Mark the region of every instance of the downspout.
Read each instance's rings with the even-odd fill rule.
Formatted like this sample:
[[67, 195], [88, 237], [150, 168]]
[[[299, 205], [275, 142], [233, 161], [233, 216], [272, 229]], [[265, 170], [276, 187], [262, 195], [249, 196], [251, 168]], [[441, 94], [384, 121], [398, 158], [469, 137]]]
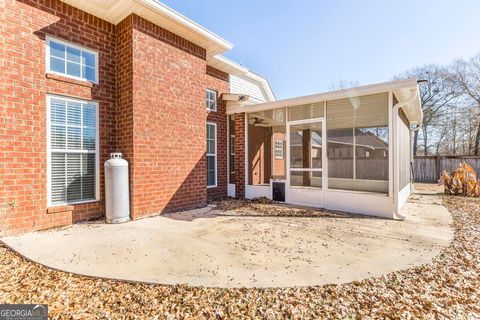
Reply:
[[399, 182], [400, 178], [398, 161], [399, 155], [398, 131], [398, 116], [399, 110], [412, 103], [417, 97], [417, 90], [413, 90], [411, 96], [406, 100], [402, 102], [398, 102], [393, 108], [392, 114], [393, 118], [393, 129], [394, 133], [393, 137], [394, 149], [394, 157], [393, 161], [394, 167], [394, 183], [393, 187], [394, 191], [394, 219], [404, 220], [406, 217], [400, 214], [398, 206], [399, 188]]
[[[415, 177], [414, 174], [414, 156], [413, 152], [411, 152], [410, 161], [411, 170], [411, 174], [412, 176], [410, 180], [411, 184], [411, 192], [415, 191], [413, 185]], [[422, 125], [420, 124], [415, 127], [410, 129], [410, 138], [412, 142], [413, 134], [415, 132], [422, 128]]]

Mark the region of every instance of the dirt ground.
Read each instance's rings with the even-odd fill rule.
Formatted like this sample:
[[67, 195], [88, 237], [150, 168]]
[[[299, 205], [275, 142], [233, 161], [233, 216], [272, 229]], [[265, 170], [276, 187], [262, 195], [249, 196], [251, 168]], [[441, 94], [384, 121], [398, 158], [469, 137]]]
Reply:
[[437, 194], [443, 194], [444, 192], [444, 187], [435, 183], [416, 183], [415, 182], [414, 187], [416, 193]]
[[101, 318], [124, 319], [204, 319], [232, 319], [243, 318], [280, 319], [371, 319], [375, 318], [402, 319], [479, 319], [480, 313], [480, 200], [445, 196], [443, 202], [453, 215], [454, 240], [431, 263], [377, 277], [340, 285], [331, 285], [296, 288], [270, 289], [212, 289], [183, 286], [151, 285], [90, 278], [52, 270], [27, 261], [4, 247], [0, 247], [0, 302], [5, 303], [48, 303], [51, 319], [97, 319]]

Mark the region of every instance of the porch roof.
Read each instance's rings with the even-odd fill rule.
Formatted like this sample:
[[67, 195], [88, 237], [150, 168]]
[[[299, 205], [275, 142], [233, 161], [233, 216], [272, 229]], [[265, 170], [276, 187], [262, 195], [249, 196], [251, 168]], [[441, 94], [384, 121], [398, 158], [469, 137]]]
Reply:
[[242, 103], [229, 104], [227, 107], [227, 114], [244, 113], [256, 112], [281, 108], [315, 103], [340, 99], [357, 97], [361, 96], [386, 92], [393, 92], [399, 103], [405, 104], [403, 109], [411, 124], [416, 125], [422, 125], [423, 116], [417, 79], [412, 78], [397, 80], [345, 89], [298, 97], [253, 105], [249, 105]]

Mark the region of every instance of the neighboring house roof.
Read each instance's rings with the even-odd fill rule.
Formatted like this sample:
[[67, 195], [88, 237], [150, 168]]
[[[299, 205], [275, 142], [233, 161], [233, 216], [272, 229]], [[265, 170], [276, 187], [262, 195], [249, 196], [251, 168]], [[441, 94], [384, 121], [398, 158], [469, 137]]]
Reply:
[[[356, 145], [374, 150], [379, 149], [388, 149], [388, 144], [376, 136], [370, 133], [365, 132], [357, 129], [355, 139]], [[343, 129], [339, 130], [332, 131], [327, 139], [328, 143], [334, 143], [348, 145], [353, 145], [352, 129]], [[302, 146], [302, 137], [301, 133], [297, 132], [292, 132], [290, 143], [291, 146]], [[313, 131], [311, 137], [312, 141], [312, 145], [316, 147], [321, 147], [322, 143], [322, 139], [320, 135]]]

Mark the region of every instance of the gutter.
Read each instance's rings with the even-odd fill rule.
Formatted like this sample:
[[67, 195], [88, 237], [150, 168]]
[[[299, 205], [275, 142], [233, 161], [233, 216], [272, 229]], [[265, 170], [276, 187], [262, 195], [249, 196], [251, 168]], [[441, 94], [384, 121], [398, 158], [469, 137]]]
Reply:
[[162, 3], [158, 0], [132, 0], [136, 3], [144, 7], [152, 10], [157, 13], [159, 13], [171, 21], [175, 22], [194, 33], [208, 40], [213, 42], [220, 47], [225, 51], [231, 50], [233, 48], [233, 44], [219, 36], [197, 23], [176, 11]]
[[[414, 102], [417, 97], [417, 90], [412, 90], [412, 94], [408, 99], [398, 103], [394, 105], [392, 114], [393, 116], [394, 140], [394, 218], [401, 220], [405, 220], [406, 217], [400, 214], [398, 206], [399, 191], [399, 184], [400, 174], [398, 168], [399, 147], [398, 140], [398, 114], [399, 110], [405, 107]], [[421, 127], [419, 126], [413, 130], [417, 130]]]

